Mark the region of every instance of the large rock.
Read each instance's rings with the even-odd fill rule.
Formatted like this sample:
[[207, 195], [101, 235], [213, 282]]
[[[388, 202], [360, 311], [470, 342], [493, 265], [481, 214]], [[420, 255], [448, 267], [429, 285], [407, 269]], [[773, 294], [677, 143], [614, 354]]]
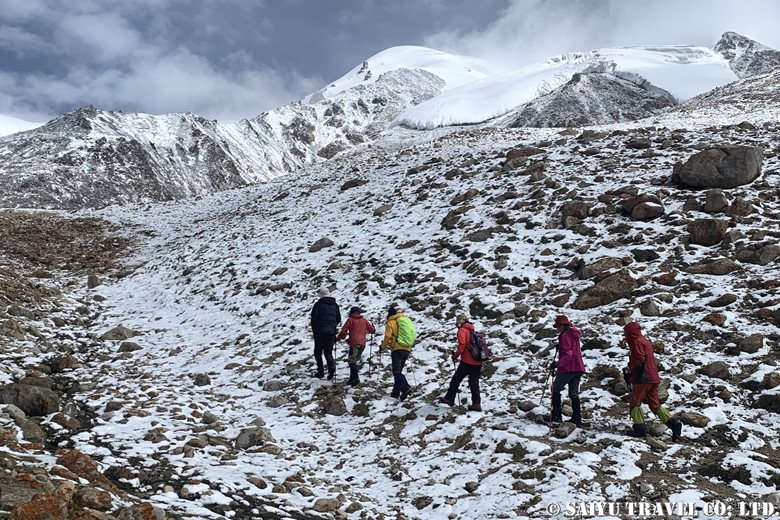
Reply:
[[702, 374], [710, 377], [719, 379], [728, 380], [731, 376], [728, 366], [728, 364], [723, 361], [715, 361], [704, 366], [697, 371]]
[[702, 414], [691, 412], [683, 412], [681, 413], [675, 414], [675, 418], [681, 422], [686, 425], [695, 427], [699, 428], [703, 428], [707, 426], [709, 422], [709, 418]]
[[60, 405], [60, 400], [56, 393], [49, 389], [37, 386], [25, 385], [14, 383], [0, 388], [0, 402], [8, 404], [13, 404], [29, 416], [44, 416], [59, 411]]
[[736, 263], [729, 259], [725, 258], [721, 258], [717, 259], [693, 264], [685, 268], [685, 271], [692, 274], [702, 274], [722, 276], [739, 270], [740, 268]]
[[104, 333], [101, 337], [101, 339], [111, 341], [121, 341], [129, 339], [136, 336], [140, 334], [120, 324], [112, 329]]
[[632, 219], [642, 221], [649, 221], [664, 215], [665, 211], [664, 207], [659, 197], [653, 194], [643, 194], [624, 200], [621, 204], [622, 209], [626, 214], [630, 215]]
[[333, 246], [334, 242], [330, 239], [326, 237], [323, 237], [312, 244], [310, 248], [309, 247], [309, 252], [317, 252], [325, 248]]
[[575, 309], [581, 310], [593, 308], [608, 304], [620, 299], [629, 297], [632, 293], [639, 285], [638, 281], [631, 277], [628, 271], [624, 269], [605, 278], [581, 293], [572, 306]]
[[690, 243], [705, 246], [712, 246], [721, 242], [724, 238], [728, 229], [728, 222], [723, 220], [715, 219], [697, 219], [688, 225], [688, 232], [690, 235]]
[[724, 146], [706, 149], [690, 157], [685, 164], [677, 163], [674, 167], [672, 180], [682, 186], [695, 189], [716, 188], [728, 189], [751, 183], [759, 176], [763, 154], [763, 148], [747, 146]]
[[268, 443], [274, 443], [275, 441], [269, 429], [259, 425], [253, 427], [242, 429], [239, 434], [235, 442], [236, 449], [243, 450], [251, 447]]
[[579, 270], [578, 274], [581, 279], [589, 279], [597, 276], [607, 271], [620, 269], [623, 265], [622, 259], [610, 257], [602, 257], [588, 264], [583, 265]]
[[762, 394], [759, 398], [754, 405], [755, 408], [759, 408], [775, 413], [780, 413], [780, 394]]

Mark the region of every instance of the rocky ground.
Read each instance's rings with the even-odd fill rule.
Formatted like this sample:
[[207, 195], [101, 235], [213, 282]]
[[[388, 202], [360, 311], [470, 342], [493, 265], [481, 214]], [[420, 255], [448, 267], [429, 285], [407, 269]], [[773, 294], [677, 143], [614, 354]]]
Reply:
[[[552, 501], [780, 501], [780, 441], [778, 437], [780, 285], [780, 145], [777, 119], [696, 127], [684, 118], [664, 123], [576, 130], [468, 129], [425, 135], [398, 132], [391, 141], [307, 170], [298, 177], [184, 202], [110, 208], [78, 215], [1, 213], [4, 298], [3, 399], [4, 466], [1, 501], [8, 517], [32, 518], [22, 504], [36, 491], [39, 509], [57, 503], [60, 518], [469, 518], [540, 517]], [[346, 389], [343, 343], [336, 383], [313, 379], [307, 316], [319, 286], [329, 285], [344, 310], [359, 303], [378, 325], [391, 301], [405, 306], [421, 332], [408, 371], [416, 393], [405, 403], [389, 398], [388, 360], [374, 355], [363, 369], [363, 385]], [[653, 417], [648, 441], [626, 438], [626, 389], [619, 376], [628, 354], [619, 345], [622, 324], [637, 319], [657, 347], [666, 404], [686, 426], [677, 444]], [[587, 376], [583, 385], [583, 404], [590, 428], [550, 430], [538, 420], [545, 413], [544, 368], [552, 358], [553, 317], [564, 312], [583, 330]], [[483, 371], [483, 414], [436, 405], [450, 377], [455, 314], [466, 311], [491, 343], [497, 358]]]

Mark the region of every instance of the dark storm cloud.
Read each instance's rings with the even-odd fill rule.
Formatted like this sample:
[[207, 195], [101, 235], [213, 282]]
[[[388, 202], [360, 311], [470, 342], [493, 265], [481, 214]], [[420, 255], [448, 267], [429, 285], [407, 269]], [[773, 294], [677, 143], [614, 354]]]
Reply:
[[404, 0], [389, 2], [354, 0], [329, 1], [299, 0], [276, 1], [224, 0], [216, 3], [204, 0], [82, 0], [71, 5], [53, 0], [3, 0], [0, 23], [0, 112], [30, 118], [43, 118], [90, 102], [103, 108], [156, 113], [190, 111], [213, 117], [232, 119], [247, 117], [301, 97], [337, 78], [372, 54], [394, 45], [421, 44], [429, 34], [447, 29], [472, 30], [486, 27], [507, 0], [488, 0], [475, 7], [470, 1]]
[[188, 111], [222, 119], [248, 117], [299, 98], [333, 81], [371, 55], [395, 45], [424, 45], [447, 51], [478, 56], [510, 65], [522, 64], [564, 52], [619, 45], [690, 43], [711, 46], [723, 31], [734, 30], [780, 49], [780, 35], [774, 26], [780, 15], [780, 2], [769, 0], [732, 1], [720, 0], [658, 0], [646, 2], [619, 0], [329, 0], [81, 0], [72, 3], [55, 0], [2, 0], [0, 11], [0, 113], [39, 120], [91, 102], [101, 108], [156, 113]]

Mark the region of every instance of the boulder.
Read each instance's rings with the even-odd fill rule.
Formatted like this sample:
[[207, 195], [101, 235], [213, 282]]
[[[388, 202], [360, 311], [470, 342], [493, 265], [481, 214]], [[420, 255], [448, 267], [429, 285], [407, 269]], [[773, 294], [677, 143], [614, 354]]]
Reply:
[[759, 408], [775, 413], [780, 413], [780, 394], [762, 394], [759, 398], [754, 404], [754, 408]]
[[112, 329], [104, 333], [101, 337], [101, 339], [111, 341], [121, 341], [129, 339], [136, 336], [140, 334], [140, 333], [127, 328], [120, 324]]
[[312, 244], [309, 249], [309, 252], [317, 252], [325, 248], [333, 246], [334, 242], [330, 239], [326, 237], [323, 237]]
[[705, 246], [712, 246], [718, 244], [723, 240], [728, 229], [728, 222], [723, 220], [715, 219], [696, 219], [688, 225], [687, 231], [690, 235], [690, 243]]
[[706, 416], [698, 413], [690, 412], [683, 412], [681, 413], [677, 413], [674, 417], [684, 424], [690, 426], [699, 428], [703, 428], [707, 426], [709, 422], [709, 418]]
[[253, 427], [242, 429], [239, 434], [235, 442], [236, 449], [243, 450], [251, 447], [268, 443], [274, 443], [275, 441], [269, 429], [262, 426], [253, 426]]
[[718, 258], [720, 259], [711, 260], [691, 265], [685, 268], [685, 271], [692, 274], [703, 274], [721, 276], [729, 274], [740, 269], [739, 265], [727, 258]]
[[332, 512], [337, 510], [341, 506], [341, 502], [336, 498], [321, 498], [316, 500], [313, 507], [315, 511], [322, 513]]
[[56, 393], [49, 389], [37, 386], [23, 385], [17, 383], [13, 383], [0, 388], [0, 402], [8, 404], [13, 404], [29, 416], [44, 416], [59, 411], [60, 405], [60, 400]]
[[728, 207], [729, 203], [724, 192], [720, 189], [710, 189], [705, 194], [705, 202], [703, 210], [708, 213], [716, 213], [721, 212]]
[[345, 403], [343, 399], [339, 396], [332, 396], [324, 402], [324, 409], [325, 413], [329, 415], [340, 416], [345, 415], [347, 411]]
[[600, 274], [610, 270], [616, 270], [622, 268], [623, 263], [619, 258], [607, 257], [602, 257], [588, 264], [583, 265], [579, 270], [578, 274], [581, 279], [589, 279], [597, 276]]
[[731, 376], [728, 366], [728, 364], [723, 361], [715, 361], [704, 366], [698, 370], [699, 373], [710, 377], [719, 379], [728, 380]]
[[763, 157], [763, 148], [748, 146], [725, 146], [706, 149], [690, 157], [684, 164], [678, 163], [674, 166], [672, 181], [683, 187], [698, 189], [714, 188], [729, 189], [748, 184], [754, 181], [761, 173], [761, 164]]
[[344, 191], [353, 188], [361, 186], [366, 184], [370, 181], [363, 179], [351, 179], [342, 184], [339, 190]]
[[96, 275], [92, 274], [91, 273], [88, 277], [87, 281], [87, 285], [89, 289], [93, 289], [101, 285], [102, 283], [101, 279]]
[[638, 281], [631, 277], [628, 271], [624, 269], [605, 278], [581, 293], [572, 306], [574, 309], [581, 310], [590, 309], [611, 303], [620, 299], [629, 297], [632, 293], [639, 285]]
[[593, 207], [593, 203], [575, 200], [573, 201], [568, 201], [564, 203], [561, 209], [562, 221], [565, 221], [567, 217], [573, 217], [579, 219], [583, 219], [587, 217]]
[[205, 386], [210, 384], [210, 378], [207, 374], [203, 373], [199, 373], [194, 376], [194, 385], [197, 386]]
[[775, 261], [780, 255], [780, 245], [771, 243], [762, 242], [757, 244], [751, 243], [743, 244], [736, 253], [736, 258], [741, 262], [749, 263], [759, 265], [767, 265]]

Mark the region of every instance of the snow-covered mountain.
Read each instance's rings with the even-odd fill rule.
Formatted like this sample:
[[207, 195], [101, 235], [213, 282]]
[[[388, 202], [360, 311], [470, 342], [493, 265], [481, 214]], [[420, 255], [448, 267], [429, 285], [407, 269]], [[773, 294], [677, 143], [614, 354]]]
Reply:
[[740, 78], [744, 78], [766, 73], [780, 66], [780, 52], [767, 46], [734, 32], [725, 32], [713, 49], [727, 59], [731, 68]]
[[37, 127], [41, 126], [41, 123], [36, 123], [16, 118], [2, 114], [0, 114], [0, 137], [19, 132], [27, 131]]
[[729, 63], [741, 71], [767, 68], [772, 60], [761, 45], [728, 32], [719, 43], [720, 53], [703, 47], [667, 46], [604, 49], [559, 56], [512, 71], [501, 70], [481, 60], [413, 46], [391, 48], [373, 56], [330, 85], [302, 100], [236, 123], [221, 123], [190, 114], [150, 115], [103, 111], [86, 106], [33, 130], [0, 138], [0, 206], [59, 208], [97, 207], [115, 203], [179, 199], [261, 182], [265, 182], [402, 130], [435, 128], [455, 124], [554, 126], [606, 124], [642, 118], [738, 79]]

